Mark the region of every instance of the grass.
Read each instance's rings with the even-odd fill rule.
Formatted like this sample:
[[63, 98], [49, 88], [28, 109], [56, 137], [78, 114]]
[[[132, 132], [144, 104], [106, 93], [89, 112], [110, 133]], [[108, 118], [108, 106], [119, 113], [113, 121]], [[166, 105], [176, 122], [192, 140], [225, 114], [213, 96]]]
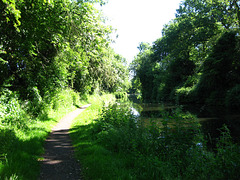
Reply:
[[240, 167], [240, 147], [232, 142], [229, 130], [224, 126], [221, 135], [214, 151], [209, 151], [205, 145], [206, 143], [198, 125], [191, 114], [184, 114], [180, 109], [170, 114], [163, 114], [163, 121], [160, 127], [154, 122], [147, 126], [140, 122], [134, 117], [131, 114], [128, 107], [119, 107], [114, 103], [106, 107], [100, 104], [101, 100], [99, 100], [76, 118], [71, 130], [71, 135], [76, 151], [76, 156], [80, 161], [85, 179], [153, 179], [233, 179], [240, 179], [238, 171]]
[[[44, 142], [54, 125], [56, 125], [61, 118], [76, 108], [76, 103], [80, 106], [86, 102], [82, 101], [80, 102], [77, 94], [71, 90], [67, 89], [58, 93], [49, 104], [43, 104], [42, 112], [38, 112], [38, 115], [29, 110], [33, 106], [28, 102], [21, 102], [16, 95], [11, 92], [1, 96], [0, 119], [0, 179], [8, 180], [9, 179], [14, 180], [12, 179], [28, 180], [37, 179], [39, 175], [41, 156], [44, 152], [44, 147], [43, 149]], [[34, 108], [40, 103], [39, 102], [34, 104]]]
[[[191, 124], [193, 117], [189, 114], [184, 114], [180, 111], [177, 111], [172, 114], [163, 114], [163, 121], [160, 127], [153, 121], [147, 126], [140, 122], [131, 114], [127, 105], [120, 107], [115, 102], [115, 97], [112, 95], [107, 95], [99, 96], [95, 95], [88, 98], [92, 105], [80, 114], [73, 122], [70, 132], [71, 137], [76, 148], [76, 157], [81, 162], [84, 179], [169, 179], [239, 179], [240, 157], [240, 147], [232, 142], [230, 133], [225, 126], [222, 130], [222, 135], [219, 139], [214, 152], [208, 151], [204, 145], [205, 143], [197, 124]], [[75, 93], [70, 90], [65, 90], [56, 96], [48, 105], [36, 107], [39, 110], [43, 111], [37, 115], [28, 110], [32, 104], [28, 104], [26, 108], [15, 95], [10, 93], [0, 97], [1, 104], [0, 109], [0, 179], [8, 180], [21, 179], [19, 180], [37, 179], [39, 174], [41, 155], [44, 151], [43, 146], [44, 141], [54, 125], [67, 113], [86, 102], [80, 102]], [[201, 142], [202, 146], [196, 145]]]
[[112, 95], [104, 95], [106, 96], [96, 98], [92, 100], [92, 106], [89, 107], [74, 120], [70, 133], [72, 140], [73, 138], [73, 143], [76, 149], [76, 155], [77, 159], [79, 159], [82, 164], [82, 169], [85, 179], [135, 179], [131, 172], [131, 168], [127, 167], [126, 161], [128, 163], [128, 155], [118, 154], [113, 153], [98, 143], [98, 140], [93, 138], [93, 124], [94, 120], [98, 119], [101, 113], [104, 103], [112, 101], [108, 99], [114, 99]]

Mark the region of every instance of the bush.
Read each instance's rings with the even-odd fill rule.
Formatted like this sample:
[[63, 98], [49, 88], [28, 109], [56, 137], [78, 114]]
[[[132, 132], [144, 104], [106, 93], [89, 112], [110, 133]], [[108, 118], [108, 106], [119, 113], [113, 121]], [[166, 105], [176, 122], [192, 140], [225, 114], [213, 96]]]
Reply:
[[176, 102], [179, 104], [186, 103], [191, 103], [193, 101], [191, 97], [189, 96], [193, 88], [191, 87], [182, 87], [178, 89], [176, 89], [175, 94], [176, 98]]
[[71, 89], [64, 89], [66, 90], [62, 90], [57, 93], [53, 98], [52, 96], [50, 103], [51, 103], [51, 107], [53, 110], [57, 110], [63, 107], [64, 109], [64, 107], [79, 106], [81, 104], [80, 99], [80, 98], [79, 94], [75, 92]]
[[[181, 171], [185, 171], [185, 158], [187, 157], [188, 150], [199, 142], [200, 138], [198, 124], [194, 123], [194, 118], [189, 114], [184, 114], [179, 111], [174, 112], [172, 115], [164, 115], [164, 120], [161, 126], [157, 125], [153, 120], [150, 126], [144, 124], [133, 116], [128, 108], [124, 107], [119, 107], [116, 105], [111, 105], [103, 110], [101, 116], [94, 125], [93, 133], [98, 140], [98, 142], [112, 152], [120, 152], [130, 154], [132, 154], [135, 168], [141, 170], [136, 173], [142, 174], [141, 172], [149, 173], [140, 175], [145, 178], [156, 179], [162, 172], [166, 170], [163, 166], [163, 162], [167, 161], [169, 166], [177, 167], [175, 176]], [[161, 165], [161, 167], [157, 166]]]
[[[222, 106], [227, 102], [229, 106], [233, 101], [233, 104], [237, 103], [239, 104], [238, 96], [237, 98], [234, 98], [234, 92], [237, 88], [233, 91], [232, 86], [239, 83], [239, 53], [238, 49], [239, 43], [239, 38], [237, 35], [238, 31], [228, 31], [221, 35], [221, 36], [213, 47], [212, 51], [204, 62], [202, 66], [202, 74], [199, 81], [197, 85], [196, 92], [200, 102], [209, 105], [214, 105], [214, 106], [218, 105]], [[230, 88], [231, 90], [228, 92], [227, 99], [225, 99], [226, 93]]]
[[8, 90], [4, 90], [2, 93], [2, 95], [0, 97], [0, 125], [4, 127], [14, 127], [18, 129], [20, 128], [24, 128], [25, 126], [24, 117], [25, 119], [26, 114], [24, 110], [21, 106], [21, 103], [19, 99], [17, 94], [13, 92]]
[[226, 106], [230, 108], [234, 108], [239, 109], [240, 107], [240, 84], [237, 84], [236, 86], [231, 89], [227, 92], [225, 100]]
[[218, 164], [219, 175], [221, 178], [222, 179], [240, 179], [239, 169], [240, 167], [240, 148], [238, 144], [233, 143], [232, 136], [231, 138], [230, 132], [226, 125], [225, 125], [219, 130], [221, 131], [221, 135], [218, 140], [217, 144], [216, 163], [217, 164]]
[[208, 98], [205, 100], [205, 104], [209, 105], [210, 106], [224, 106], [224, 101], [225, 91], [220, 89], [217, 91], [213, 91], [208, 94], [210, 94]]
[[214, 153], [207, 150], [205, 141], [201, 132], [199, 123], [196, 120], [190, 113], [184, 113], [179, 109], [169, 113], [163, 113], [161, 123], [151, 120], [151, 122], [146, 124], [132, 115], [130, 109], [125, 106], [123, 107], [115, 104], [104, 108], [99, 119], [93, 124], [92, 134], [99, 144], [106, 148], [109, 152], [120, 154], [119, 156], [126, 156], [127, 161], [125, 166], [129, 168], [134, 172], [136, 179], [217, 179], [225, 179], [230, 177], [230, 179], [239, 179], [239, 175], [238, 171], [240, 164], [239, 146], [233, 143], [230, 136], [229, 131], [225, 126], [222, 131], [222, 135], [219, 139]]
[[128, 100], [127, 99], [128, 96], [126, 92], [115, 92], [114, 94], [116, 99]]
[[0, 179], [33, 179], [37, 178], [39, 171], [38, 159], [43, 152], [43, 142], [53, 126], [59, 120], [67, 113], [76, 108], [75, 106], [80, 105], [79, 96], [72, 90], [68, 89], [58, 92], [55, 96], [42, 98], [36, 88], [32, 88], [32, 93], [29, 97], [29, 100], [21, 100], [17, 92], [13, 92], [9, 90], [2, 90], [0, 97]]
[[1, 127], [0, 130], [0, 149], [1, 155], [4, 154], [8, 153], [11, 149], [13, 143], [16, 138], [14, 131], [10, 129]]
[[119, 151], [123, 149], [129, 149], [129, 145], [128, 143], [131, 138], [129, 134], [129, 129], [134, 128], [135, 121], [135, 117], [131, 114], [130, 109], [127, 108], [129, 107], [124, 107], [118, 108], [120, 107], [116, 104], [112, 104], [107, 107], [104, 107], [102, 111], [101, 116], [96, 122], [94, 125], [94, 133], [97, 137], [99, 141], [107, 147], [111, 149], [114, 149], [114, 151]]

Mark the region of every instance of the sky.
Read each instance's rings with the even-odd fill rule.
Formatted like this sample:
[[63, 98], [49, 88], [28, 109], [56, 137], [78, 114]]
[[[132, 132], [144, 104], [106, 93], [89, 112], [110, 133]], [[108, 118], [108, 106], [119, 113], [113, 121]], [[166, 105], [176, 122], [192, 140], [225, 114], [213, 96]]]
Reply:
[[109, 19], [108, 23], [112, 25], [117, 30], [113, 37], [119, 36], [115, 39], [115, 43], [111, 45], [114, 48], [115, 52], [121, 55], [126, 58], [128, 62], [131, 62], [137, 54], [139, 52], [137, 48], [141, 42], [147, 42], [151, 44], [156, 40], [161, 37], [162, 28], [171, 20], [175, 18], [176, 9], [178, 9], [181, 2], [181, 0], [108, 0], [108, 3], [101, 8], [105, 16]]

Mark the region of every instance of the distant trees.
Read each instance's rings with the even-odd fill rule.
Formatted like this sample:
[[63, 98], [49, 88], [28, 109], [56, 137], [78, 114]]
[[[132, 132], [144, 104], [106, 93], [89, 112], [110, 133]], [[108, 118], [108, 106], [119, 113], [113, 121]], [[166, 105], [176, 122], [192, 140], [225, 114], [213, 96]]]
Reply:
[[[240, 83], [239, 76], [239, 18], [240, 10], [239, 12], [240, 2], [233, 0], [216, 0], [212, 1], [206, 0], [184, 0], [177, 11], [176, 18], [164, 27], [162, 33], [162, 37], [155, 41], [151, 47], [145, 52], [140, 51], [130, 66], [135, 75], [133, 80], [141, 83], [142, 96], [145, 101], [154, 101], [169, 100], [184, 103], [196, 103], [216, 104], [220, 105], [224, 104], [234, 98], [230, 98], [226, 100], [227, 95], [231, 90]], [[229, 102], [226, 104], [232, 104]]]

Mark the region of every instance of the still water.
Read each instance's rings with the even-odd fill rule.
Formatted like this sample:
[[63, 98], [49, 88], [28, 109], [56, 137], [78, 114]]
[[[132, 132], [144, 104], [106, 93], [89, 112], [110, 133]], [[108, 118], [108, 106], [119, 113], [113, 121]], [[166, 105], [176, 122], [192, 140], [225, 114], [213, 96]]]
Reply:
[[[233, 113], [227, 112], [223, 106], [222, 108], [199, 106], [193, 105], [189, 106], [183, 105], [179, 107], [181, 107], [184, 112], [189, 112], [197, 117], [196, 120], [201, 124], [201, 129], [209, 143], [215, 144], [217, 139], [220, 135], [220, 130], [224, 124], [228, 127], [235, 142], [240, 142], [240, 113]], [[133, 104], [132, 110], [133, 114], [138, 116], [144, 121], [149, 121], [150, 124], [150, 119], [154, 119], [156, 121], [161, 121], [162, 113], [166, 111], [170, 112], [175, 110], [179, 106], [167, 104], [146, 103], [142, 103], [138, 102], [132, 98], [129, 99], [132, 100]]]

